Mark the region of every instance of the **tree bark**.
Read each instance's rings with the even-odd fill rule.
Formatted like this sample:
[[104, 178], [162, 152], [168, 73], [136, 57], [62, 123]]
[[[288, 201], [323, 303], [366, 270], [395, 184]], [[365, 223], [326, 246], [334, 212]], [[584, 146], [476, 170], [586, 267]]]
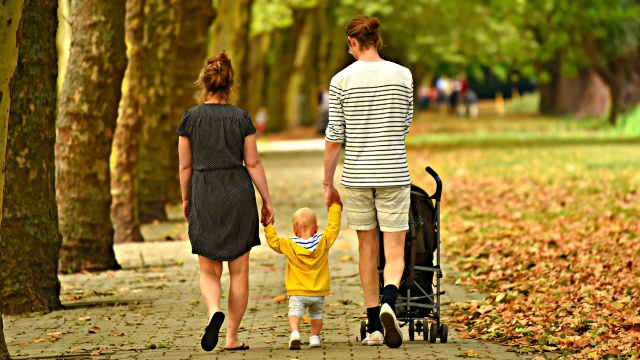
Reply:
[[640, 49], [624, 57], [617, 58], [611, 60], [607, 67], [598, 67], [596, 70], [611, 89], [611, 108], [609, 116], [609, 123], [614, 127], [617, 123], [618, 116], [623, 115], [633, 110], [640, 102]]
[[168, 173], [166, 174], [168, 203], [173, 204], [181, 204], [181, 190], [179, 180], [179, 160], [177, 152], [177, 142], [178, 138], [176, 131], [185, 110], [197, 105], [194, 95], [197, 89], [193, 85], [197, 79], [200, 70], [205, 63], [207, 52], [206, 40], [209, 29], [216, 15], [211, 2], [198, 0], [182, 0], [178, 8], [180, 21], [174, 50], [177, 55], [169, 72], [172, 76], [170, 81], [173, 85], [171, 89], [171, 114], [168, 121], [171, 125], [167, 127], [168, 139], [171, 139], [171, 155], [169, 156]]
[[235, 71], [234, 80], [234, 87], [235, 91], [232, 95], [231, 102], [241, 109], [247, 109], [248, 99], [252, 94], [251, 88], [244, 85], [253, 69], [248, 69], [248, 57], [249, 31], [251, 20], [251, 11], [253, 0], [219, 0], [218, 3], [216, 19], [211, 28], [208, 56], [216, 56], [220, 51], [225, 50], [231, 59]]
[[125, 0], [72, 0], [72, 36], [69, 63], [61, 95], [56, 147], [57, 171], [56, 181], [61, 232], [63, 236], [60, 264], [61, 271], [96, 271], [119, 268], [113, 249], [113, 228], [110, 218], [111, 195], [109, 161], [113, 137], [116, 126], [118, 105], [121, 95], [121, 86], [126, 66], [126, 47], [124, 41]]
[[558, 84], [558, 89], [556, 95], [555, 109], [554, 113], [560, 116], [571, 115], [577, 118], [593, 117], [598, 118], [605, 114], [605, 112], [609, 105], [609, 89], [595, 72], [586, 69], [581, 71], [576, 78], [560, 77]]
[[537, 85], [540, 92], [540, 113], [552, 116], [574, 116], [578, 118], [593, 117], [599, 117], [603, 115], [609, 105], [609, 91], [607, 87], [594, 71], [587, 69], [580, 71], [576, 77], [568, 77], [563, 75], [561, 71], [561, 61], [559, 58], [542, 64], [538, 64], [538, 73], [545, 72], [549, 75], [550, 81]]
[[0, 250], [4, 258], [0, 276], [0, 301], [6, 314], [19, 314], [27, 312], [56, 310], [60, 308], [60, 283], [57, 276], [58, 258], [61, 243], [56, 202], [54, 153], [55, 137], [55, 117], [57, 94], [57, 54], [55, 41], [57, 24], [57, 0], [42, 0], [38, 2], [27, 0], [24, 4], [19, 52], [11, 106], [8, 134], [2, 228], [0, 232]]
[[595, 71], [609, 87], [611, 92], [611, 107], [609, 115], [609, 123], [614, 127], [617, 123], [618, 116], [631, 111], [640, 103], [640, 47], [636, 46], [625, 54], [614, 57], [605, 58], [601, 55], [600, 44], [592, 37], [585, 36], [583, 39], [584, 48]]
[[560, 77], [560, 59], [556, 59], [546, 62], [540, 62], [536, 64], [536, 69], [538, 74], [546, 73], [549, 80], [546, 82], [539, 82], [538, 87], [540, 94], [539, 112], [544, 115], [554, 115], [555, 111], [555, 104], [557, 97], [558, 82]]
[[[0, 315], [0, 360], [11, 360], [11, 359], [5, 340], [3, 329], [3, 323], [2, 316]], [[2, 307], [0, 304], [0, 313], [1, 315], [2, 313]]]
[[113, 201], [111, 207], [111, 217], [114, 227], [114, 243], [133, 242], [140, 242], [144, 241], [140, 231], [140, 222], [138, 216], [137, 179], [138, 175], [137, 171], [140, 133], [142, 126], [141, 96], [142, 88], [142, 53], [144, 37], [144, 0], [126, 0], [125, 36], [127, 44], [128, 62], [125, 78], [126, 88], [121, 101], [121, 108], [117, 126], [114, 136], [112, 158], [116, 160], [111, 169], [111, 193]]
[[[0, 58], [0, 167], [4, 171], [0, 171], [0, 208], [2, 208], [4, 194], [5, 162], [6, 156], [7, 134], [12, 93], [13, 82], [16, 71], [16, 65], [18, 54], [18, 46], [20, 42], [23, 5], [23, 1], [13, 0], [10, 0], [0, 3], [0, 26], [2, 30], [0, 33], [0, 51], [3, 55]], [[0, 360], [12, 359], [11, 358], [5, 342], [2, 318], [3, 309], [0, 302]], [[4, 268], [3, 254], [0, 248], [0, 268]], [[0, 230], [2, 227], [2, 213], [0, 210]]]
[[301, 19], [298, 14], [301, 10], [294, 10], [294, 23], [290, 27], [275, 30], [272, 34], [272, 45], [268, 56], [267, 97], [268, 118], [267, 127], [267, 131], [278, 131], [286, 129], [293, 121], [287, 115], [288, 104], [296, 99], [290, 99], [284, 94], [288, 94], [290, 84], [290, 80], [293, 69], [297, 44], [294, 38], [298, 35], [303, 24], [295, 19]]
[[170, 200], [168, 194], [170, 173], [177, 178], [177, 168], [170, 168], [170, 157], [176, 156], [176, 133], [171, 110], [173, 85], [171, 71], [177, 55], [175, 48], [178, 31], [178, 9], [180, 2], [176, 0], [146, 0], [145, 5], [144, 24], [145, 40], [143, 54], [142, 84], [143, 92], [143, 122], [139, 153], [138, 176], [139, 220], [143, 223], [168, 220], [165, 207]]
[[341, 0], [329, 0], [328, 10], [329, 28], [329, 33], [330, 35], [328, 48], [333, 50], [328, 52], [326, 69], [322, 73], [320, 81], [329, 86], [331, 78], [337, 73], [349, 65], [354, 61], [353, 57], [347, 51], [347, 37], [345, 33], [345, 28], [348, 23], [341, 23], [337, 22], [340, 18], [337, 13], [341, 5]]
[[317, 96], [319, 92], [316, 56], [317, 52], [317, 8], [306, 8], [295, 11], [294, 23], [301, 23], [296, 39], [297, 43], [295, 50], [291, 74], [288, 87], [288, 92], [286, 96], [289, 100], [287, 104], [286, 115], [288, 121], [289, 127], [301, 125], [304, 126], [312, 125], [315, 118], [315, 111], [318, 103]]
[[266, 91], [266, 59], [271, 40], [269, 33], [265, 33], [253, 37], [250, 41], [250, 45], [251, 50], [248, 56], [248, 67], [251, 71], [250, 76], [247, 77], [243, 83], [243, 87], [251, 90], [251, 95], [247, 97], [246, 110], [253, 118], [261, 107], [266, 107], [266, 100], [267, 96]]

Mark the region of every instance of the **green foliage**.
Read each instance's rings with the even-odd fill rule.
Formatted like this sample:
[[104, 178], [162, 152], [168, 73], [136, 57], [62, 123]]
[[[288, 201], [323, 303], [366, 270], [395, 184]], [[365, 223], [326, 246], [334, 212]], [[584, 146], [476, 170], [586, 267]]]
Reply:
[[311, 8], [317, 6], [317, 0], [255, 0], [252, 7], [250, 37], [256, 36], [264, 33], [268, 33], [276, 29], [289, 27], [294, 23], [293, 15], [293, 10], [297, 8]]

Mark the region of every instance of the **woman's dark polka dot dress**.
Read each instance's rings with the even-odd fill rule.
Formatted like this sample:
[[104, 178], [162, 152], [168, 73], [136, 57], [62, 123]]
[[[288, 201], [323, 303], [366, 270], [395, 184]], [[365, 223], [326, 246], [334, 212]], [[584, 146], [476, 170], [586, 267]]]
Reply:
[[188, 214], [189, 224], [189, 235], [192, 247], [192, 253], [204, 256], [212, 260], [227, 261], [238, 258], [255, 246], [260, 245], [258, 214], [254, 187], [247, 170], [243, 164], [243, 149], [245, 137], [256, 132], [249, 116], [245, 111], [228, 104], [202, 104], [185, 112], [177, 131], [178, 135], [189, 138], [191, 145], [193, 174], [190, 185]]

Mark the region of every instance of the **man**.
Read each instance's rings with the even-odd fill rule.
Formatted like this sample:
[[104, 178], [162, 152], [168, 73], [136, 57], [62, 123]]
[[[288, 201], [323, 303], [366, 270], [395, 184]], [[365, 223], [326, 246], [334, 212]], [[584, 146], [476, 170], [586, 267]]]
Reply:
[[[395, 316], [395, 304], [404, 268], [404, 244], [408, 221], [410, 182], [404, 142], [413, 116], [413, 85], [411, 73], [408, 69], [380, 58], [377, 49], [383, 44], [379, 32], [380, 23], [377, 19], [362, 16], [354, 19], [347, 25], [346, 30], [349, 52], [358, 60], [334, 76], [331, 82], [329, 122], [326, 132], [323, 183], [327, 208], [335, 201], [340, 201], [339, 193], [332, 185], [342, 142], [346, 140], [345, 158], [341, 183], [345, 188], [347, 225], [357, 231], [359, 242], [359, 269], [367, 309], [368, 335], [362, 342], [366, 345], [380, 345], [384, 342], [389, 347], [396, 348], [402, 346], [402, 335]], [[383, 273], [384, 285], [381, 299], [377, 261], [379, 246], [377, 232], [378, 225], [383, 233], [385, 264]]]

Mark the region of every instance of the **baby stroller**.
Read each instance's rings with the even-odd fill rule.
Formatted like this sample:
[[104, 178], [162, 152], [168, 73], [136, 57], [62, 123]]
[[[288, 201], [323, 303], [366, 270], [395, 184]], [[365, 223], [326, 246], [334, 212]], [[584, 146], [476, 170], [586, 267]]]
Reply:
[[[423, 335], [424, 340], [434, 344], [439, 337], [441, 343], [446, 343], [448, 336], [448, 326], [441, 323], [440, 298], [445, 292], [441, 291], [440, 282], [442, 275], [440, 264], [440, 206], [442, 183], [437, 173], [428, 166], [425, 170], [433, 177], [436, 183], [436, 192], [430, 196], [421, 188], [411, 185], [409, 224], [405, 244], [405, 268], [402, 278], [396, 305], [396, 316], [400, 326], [409, 325], [409, 340], [414, 341], [416, 332]], [[378, 235], [379, 243], [378, 268], [380, 288], [381, 292], [384, 285], [383, 272], [385, 263], [384, 254], [384, 243], [382, 239], [382, 234], [379, 230]], [[366, 320], [361, 320], [360, 334], [362, 339], [366, 338], [367, 326]], [[436, 281], [434, 286], [433, 277], [435, 273]], [[436, 262], [434, 263], [434, 253]]]

